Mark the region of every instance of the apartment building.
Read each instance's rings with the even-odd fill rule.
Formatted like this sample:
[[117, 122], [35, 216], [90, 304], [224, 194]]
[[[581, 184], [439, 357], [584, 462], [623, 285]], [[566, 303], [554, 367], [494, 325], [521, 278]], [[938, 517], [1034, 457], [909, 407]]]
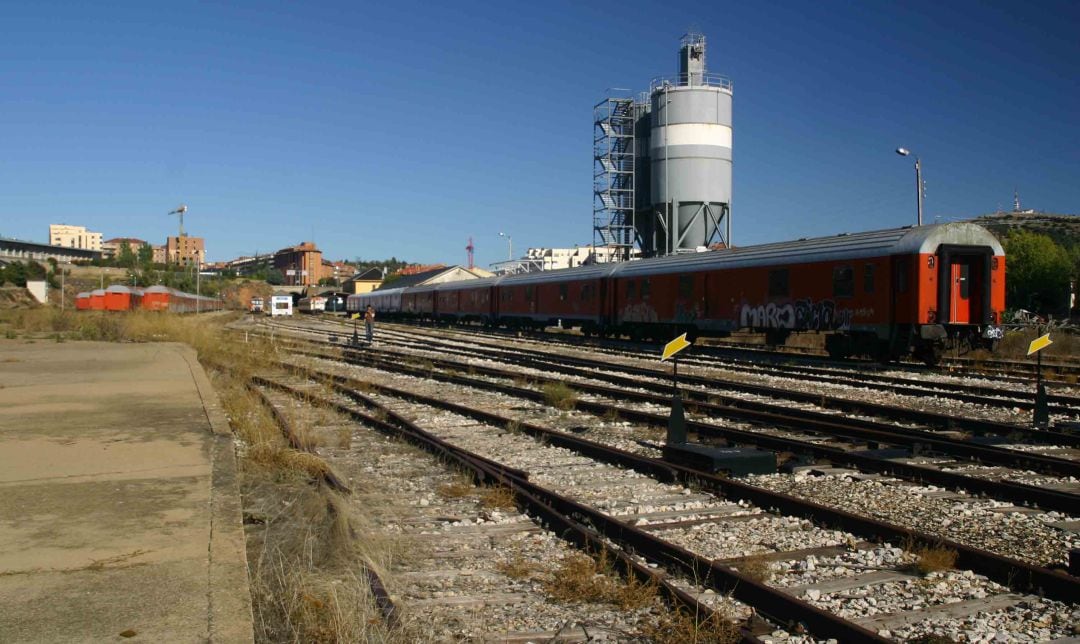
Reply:
[[102, 251], [102, 233], [89, 231], [85, 227], [63, 224], [49, 224], [49, 245], [97, 251]]

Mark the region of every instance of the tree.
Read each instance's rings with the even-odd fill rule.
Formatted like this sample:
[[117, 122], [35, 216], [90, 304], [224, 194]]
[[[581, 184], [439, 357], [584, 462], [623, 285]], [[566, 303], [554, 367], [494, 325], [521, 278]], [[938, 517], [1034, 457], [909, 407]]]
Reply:
[[1025, 308], [1036, 312], [1060, 314], [1066, 311], [1069, 282], [1076, 268], [1067, 251], [1045, 235], [1019, 230], [1010, 235], [1005, 242], [1007, 306], [1011, 308]]
[[144, 242], [138, 249], [137, 260], [139, 265], [145, 270], [149, 270], [153, 264], [153, 247], [148, 243]]
[[324, 277], [319, 280], [318, 285], [321, 286], [338, 286], [338, 283], [336, 279], [332, 277]]
[[119, 244], [119, 249], [116, 261], [117, 266], [124, 268], [134, 268], [136, 262], [136, 258], [133, 252], [130, 244], [126, 241], [121, 241]]
[[271, 269], [266, 272], [266, 283], [273, 285], [280, 285], [284, 283], [284, 276], [279, 269]]

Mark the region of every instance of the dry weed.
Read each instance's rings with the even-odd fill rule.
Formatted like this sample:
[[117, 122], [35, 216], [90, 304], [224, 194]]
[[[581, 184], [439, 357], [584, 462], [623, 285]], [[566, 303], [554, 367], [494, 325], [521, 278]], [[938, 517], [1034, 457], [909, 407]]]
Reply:
[[482, 507], [493, 509], [512, 509], [516, 507], [514, 494], [510, 488], [501, 485], [483, 487], [480, 493], [480, 502]]
[[954, 568], [958, 556], [956, 551], [943, 546], [922, 547], [914, 551], [917, 557], [916, 566], [919, 572], [925, 575], [934, 572], [944, 571]]
[[530, 561], [526, 559], [520, 554], [516, 554], [514, 558], [508, 561], [501, 561], [496, 564], [496, 569], [503, 574], [510, 578], [519, 580], [528, 578], [539, 572], [540, 568], [539, 564]]
[[616, 573], [608, 558], [607, 552], [603, 550], [597, 559], [583, 553], [573, 553], [563, 559], [543, 582], [544, 589], [552, 599], [566, 603], [590, 602], [612, 604], [624, 610], [634, 610], [655, 601], [658, 592], [654, 582], [643, 583], [631, 574], [625, 580]]
[[734, 566], [741, 573], [755, 581], [762, 582], [768, 581], [773, 575], [773, 571], [770, 562], [761, 554], [746, 556]]
[[729, 644], [740, 641], [742, 637], [739, 627], [733, 620], [718, 613], [713, 613], [708, 616], [692, 616], [681, 610], [663, 614], [657, 622], [643, 629], [643, 634], [648, 641], [657, 644]]
[[563, 411], [568, 411], [575, 407], [577, 400], [577, 393], [569, 386], [565, 383], [561, 382], [551, 382], [545, 384], [542, 388], [543, 395], [546, 403], [551, 406]]

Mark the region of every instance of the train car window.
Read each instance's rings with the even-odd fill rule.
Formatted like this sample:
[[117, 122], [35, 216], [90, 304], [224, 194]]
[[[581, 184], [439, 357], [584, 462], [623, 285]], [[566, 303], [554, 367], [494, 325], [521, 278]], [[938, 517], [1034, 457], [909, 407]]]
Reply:
[[651, 278], [643, 278], [641, 286], [641, 295], [642, 299], [648, 298], [651, 292]]
[[833, 268], [833, 293], [835, 297], [850, 297], [854, 295], [854, 281], [853, 270], [851, 266], [838, 266]]
[[560, 301], [566, 301], [568, 293], [568, 289], [567, 284], [563, 283], [565, 284], [560, 284], [559, 289], [559, 297]]
[[789, 282], [789, 269], [780, 269], [770, 270], [769, 277], [768, 288], [770, 297], [787, 297], [790, 295]]
[[593, 295], [593, 284], [587, 284], [582, 287], [580, 294], [580, 299], [583, 301], [591, 300]]
[[533, 299], [534, 287], [531, 285], [526, 286], [525, 293], [526, 300], [530, 301]]
[[905, 259], [900, 261], [896, 264], [897, 270], [896, 282], [897, 286], [897, 293], [906, 293], [908, 289], [908, 261]]
[[678, 292], [679, 297], [685, 299], [691, 297], [693, 292], [693, 275], [679, 275]]
[[627, 282], [626, 295], [626, 299], [630, 300], [634, 299], [636, 295], [635, 289], [636, 283], [632, 280], [628, 280]]
[[866, 264], [864, 270], [864, 293], [874, 293], [874, 288], [875, 264]]

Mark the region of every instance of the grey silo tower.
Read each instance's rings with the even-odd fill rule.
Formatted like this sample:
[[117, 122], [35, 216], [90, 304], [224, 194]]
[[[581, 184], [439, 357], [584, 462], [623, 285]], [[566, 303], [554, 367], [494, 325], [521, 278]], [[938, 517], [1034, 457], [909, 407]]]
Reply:
[[706, 41], [702, 34], [689, 33], [681, 39], [678, 76], [655, 78], [650, 85], [648, 102], [638, 106], [638, 114], [635, 168], [636, 205], [634, 219], [639, 244], [644, 255], [663, 255], [694, 250], [718, 242], [731, 246], [732, 148], [732, 83], [729, 78], [708, 73], [706, 65]]

